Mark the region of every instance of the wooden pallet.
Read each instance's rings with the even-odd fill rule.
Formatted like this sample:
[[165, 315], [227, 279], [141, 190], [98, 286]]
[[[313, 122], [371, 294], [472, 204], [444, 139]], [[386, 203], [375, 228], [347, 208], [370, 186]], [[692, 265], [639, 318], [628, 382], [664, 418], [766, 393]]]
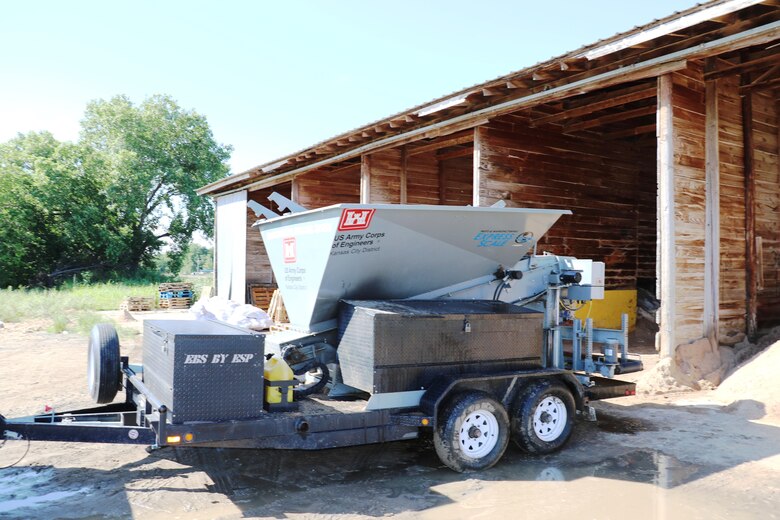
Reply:
[[173, 282], [171, 283], [163, 283], [159, 284], [158, 290], [161, 292], [170, 291], [182, 291], [187, 290], [191, 291], [193, 284], [188, 282]]
[[152, 310], [154, 303], [153, 298], [143, 297], [127, 297], [120, 305], [119, 310], [126, 310], [131, 312], [148, 311]]
[[270, 284], [253, 284], [249, 286], [250, 297], [250, 301], [252, 305], [268, 312], [274, 292], [278, 288], [274, 285]]
[[174, 309], [186, 309], [190, 307], [192, 303], [192, 299], [188, 297], [186, 298], [162, 298], [158, 301], [161, 308]]
[[288, 323], [289, 320], [280, 291], [277, 288], [273, 293], [267, 312], [274, 322], [275, 326], [280, 326], [281, 324]]

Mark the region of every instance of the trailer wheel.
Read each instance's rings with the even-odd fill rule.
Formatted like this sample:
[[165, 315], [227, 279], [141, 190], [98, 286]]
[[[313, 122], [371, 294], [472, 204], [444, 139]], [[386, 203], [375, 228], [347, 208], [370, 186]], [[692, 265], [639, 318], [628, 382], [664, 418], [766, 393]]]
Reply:
[[121, 385], [120, 346], [116, 330], [112, 324], [101, 323], [96, 325], [92, 328], [89, 341], [88, 358], [88, 386], [91, 397], [99, 404], [105, 404], [113, 401]]
[[500, 403], [484, 392], [472, 391], [454, 396], [440, 414], [437, 426], [434, 432], [434, 444], [437, 455], [446, 466], [458, 472], [484, 470], [496, 464], [505, 451], [509, 440], [509, 421], [507, 413]]
[[575, 409], [574, 399], [570, 391], [560, 382], [543, 379], [529, 384], [516, 398], [511, 422], [512, 436], [513, 441], [522, 449], [530, 453], [539, 454], [547, 454], [558, 450], [564, 446], [570, 437], [573, 428]]

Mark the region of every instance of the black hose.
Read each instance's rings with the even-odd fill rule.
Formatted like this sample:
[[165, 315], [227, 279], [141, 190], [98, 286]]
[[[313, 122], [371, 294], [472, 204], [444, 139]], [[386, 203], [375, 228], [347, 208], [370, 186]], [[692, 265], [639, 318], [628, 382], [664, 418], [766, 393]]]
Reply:
[[313, 370], [320, 369], [321, 371], [321, 378], [316, 382], [306, 385], [300, 385], [293, 389], [293, 400], [299, 400], [304, 397], [318, 393], [325, 387], [329, 378], [329, 371], [326, 364], [314, 361], [303, 369], [299, 369], [294, 375], [303, 375]]
[[494, 302], [499, 300], [500, 293], [507, 284], [506, 280], [502, 280], [498, 285], [495, 291], [494, 292], [493, 298]]

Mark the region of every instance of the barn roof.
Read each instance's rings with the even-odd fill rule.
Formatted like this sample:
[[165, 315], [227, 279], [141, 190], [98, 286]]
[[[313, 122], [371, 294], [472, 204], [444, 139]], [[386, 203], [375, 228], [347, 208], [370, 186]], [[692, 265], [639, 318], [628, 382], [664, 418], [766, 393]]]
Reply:
[[288, 181], [295, 175], [359, 159], [359, 155], [380, 149], [447, 135], [483, 124], [490, 118], [524, 108], [582, 94], [617, 84], [644, 79], [683, 68], [687, 60], [719, 55], [726, 57], [748, 47], [761, 46], [762, 52], [750, 58], [750, 63], [721, 60], [720, 69], [738, 69], [752, 63], [769, 67], [775, 65], [777, 54], [774, 42], [780, 38], [780, 0], [715, 0], [701, 4], [567, 53], [488, 81], [465, 88], [332, 137], [304, 149], [204, 186], [198, 193], [216, 196], [249, 186], [264, 187]]

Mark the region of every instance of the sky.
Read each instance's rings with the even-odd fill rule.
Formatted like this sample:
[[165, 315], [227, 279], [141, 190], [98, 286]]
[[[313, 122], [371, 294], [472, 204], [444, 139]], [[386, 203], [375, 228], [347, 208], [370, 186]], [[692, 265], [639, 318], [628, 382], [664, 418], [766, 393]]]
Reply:
[[0, 143], [30, 131], [50, 131], [60, 140], [75, 141], [87, 102], [125, 94], [135, 103], [155, 94], [169, 94], [183, 107], [205, 115], [218, 142], [232, 146], [231, 171], [237, 173], [281, 157], [338, 134], [464, 88], [546, 60], [694, 5], [693, 0], [635, 0], [463, 1], [459, 0], [329, 1], [125, 1], [23, 1], [5, 1], [0, 9]]

